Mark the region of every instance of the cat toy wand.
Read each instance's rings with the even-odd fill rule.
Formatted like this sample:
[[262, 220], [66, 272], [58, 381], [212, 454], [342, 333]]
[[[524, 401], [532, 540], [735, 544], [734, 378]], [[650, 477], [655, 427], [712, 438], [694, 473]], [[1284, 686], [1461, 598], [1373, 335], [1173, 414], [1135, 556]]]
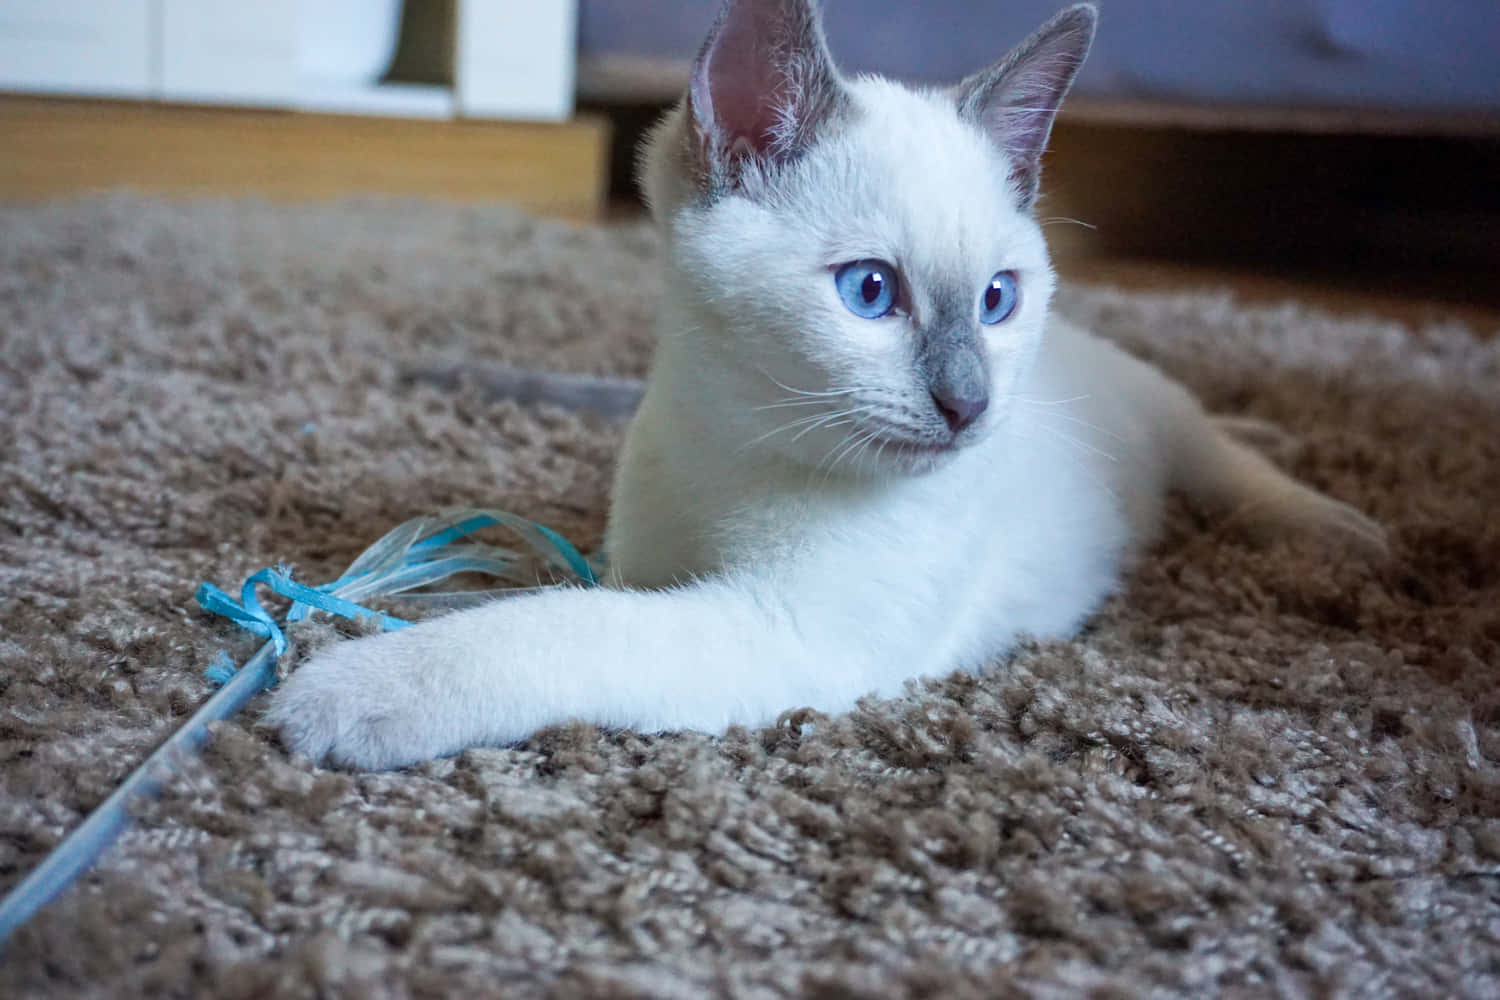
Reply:
[[[293, 601], [284, 619], [287, 624], [304, 619], [316, 609], [347, 618], [373, 617], [384, 630], [404, 628], [412, 623], [368, 608], [357, 602], [401, 594], [404, 600], [448, 609], [536, 589], [536, 562], [515, 550], [468, 539], [477, 530], [498, 525], [512, 531], [564, 583], [597, 584], [595, 569], [566, 539], [544, 526], [501, 510], [464, 508], [409, 520], [393, 529], [354, 560], [341, 577], [318, 588], [296, 583], [286, 568], [267, 568], [246, 579], [238, 601], [210, 583], [201, 584], [195, 598], [205, 609], [227, 617], [268, 641], [239, 668], [222, 652], [205, 674], [222, 686], [29, 874], [0, 901], [0, 950], [14, 932], [88, 870], [131, 823], [131, 805], [138, 800], [158, 795], [185, 761], [197, 754], [210, 739], [209, 723], [231, 718], [258, 694], [276, 684], [278, 659], [289, 646], [281, 625], [261, 605], [256, 595], [259, 585]], [[420, 590], [460, 573], [480, 574], [510, 585], [501, 589], [474, 591]]]

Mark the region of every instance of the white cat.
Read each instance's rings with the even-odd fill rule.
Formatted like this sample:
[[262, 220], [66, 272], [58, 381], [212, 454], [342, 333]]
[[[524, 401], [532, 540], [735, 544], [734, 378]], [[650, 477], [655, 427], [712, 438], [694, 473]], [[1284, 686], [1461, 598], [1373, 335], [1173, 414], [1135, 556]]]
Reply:
[[1342, 535], [1379, 550], [1381, 529], [1353, 509], [1299, 485], [1221, 431], [1182, 388], [1119, 350], [1047, 313], [1055, 279], [1032, 207], [1052, 118], [1089, 48], [1097, 15], [1086, 4], [1065, 9], [1002, 62], [946, 91], [909, 89], [879, 78], [842, 79], [828, 57], [814, 0], [729, 0], [697, 61], [687, 97], [656, 131], [643, 158], [645, 192], [668, 245], [657, 357], [619, 466], [607, 540], [609, 587], [547, 591], [441, 617], [408, 630], [337, 644], [313, 657], [277, 691], [268, 715], [293, 751], [352, 767], [381, 768], [526, 737], [539, 727], [576, 718], [615, 728], [722, 730], [731, 723], [766, 724], [791, 707], [841, 712], [866, 693], [896, 694], [906, 679], [990, 664], [1024, 634], [1061, 637], [1074, 631], [1115, 585], [1127, 556], [1152, 540], [1167, 489], [1258, 530]]

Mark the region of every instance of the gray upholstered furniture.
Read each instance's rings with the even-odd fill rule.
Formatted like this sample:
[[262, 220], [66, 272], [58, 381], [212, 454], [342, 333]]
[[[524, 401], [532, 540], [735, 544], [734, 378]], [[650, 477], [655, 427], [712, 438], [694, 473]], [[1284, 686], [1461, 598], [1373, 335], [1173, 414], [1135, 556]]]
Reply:
[[[1213, 104], [1243, 109], [1327, 109], [1358, 112], [1397, 112], [1407, 117], [1500, 114], [1500, 2], [1479, 0], [1101, 0], [1102, 18], [1096, 47], [1080, 79], [1077, 94], [1091, 100], [1151, 105]], [[833, 51], [843, 67], [927, 80], [950, 80], [997, 57], [1062, 5], [1063, 0], [825, 0], [826, 24]], [[583, 96], [592, 100], [665, 99], [679, 90], [694, 52], [721, 0], [580, 0], [580, 82]]]

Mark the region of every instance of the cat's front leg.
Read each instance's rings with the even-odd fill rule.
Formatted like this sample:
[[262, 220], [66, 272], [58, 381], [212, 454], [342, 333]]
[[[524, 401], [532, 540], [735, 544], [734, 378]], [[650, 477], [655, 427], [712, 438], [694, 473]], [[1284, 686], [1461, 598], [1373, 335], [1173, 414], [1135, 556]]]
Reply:
[[833, 662], [792, 618], [786, 603], [753, 584], [722, 579], [660, 592], [565, 589], [509, 599], [432, 620], [408, 629], [336, 644], [316, 654], [285, 681], [274, 696], [267, 716], [290, 749], [312, 758], [360, 768], [393, 768], [477, 745], [514, 743], [544, 726], [577, 718], [603, 725], [654, 730], [686, 728], [719, 731], [729, 724], [770, 722], [785, 708], [811, 704], [830, 711], [846, 707], [873, 685], [858, 665], [862, 658], [845, 646]]

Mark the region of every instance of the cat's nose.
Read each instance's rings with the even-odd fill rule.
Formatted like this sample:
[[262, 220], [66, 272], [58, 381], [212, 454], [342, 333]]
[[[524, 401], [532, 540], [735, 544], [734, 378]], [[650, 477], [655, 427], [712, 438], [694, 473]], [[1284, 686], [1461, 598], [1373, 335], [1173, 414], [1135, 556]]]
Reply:
[[989, 400], [986, 394], [971, 395], [951, 393], [940, 390], [932, 390], [932, 397], [938, 409], [943, 415], [951, 430], [956, 434], [971, 425], [987, 408]]

